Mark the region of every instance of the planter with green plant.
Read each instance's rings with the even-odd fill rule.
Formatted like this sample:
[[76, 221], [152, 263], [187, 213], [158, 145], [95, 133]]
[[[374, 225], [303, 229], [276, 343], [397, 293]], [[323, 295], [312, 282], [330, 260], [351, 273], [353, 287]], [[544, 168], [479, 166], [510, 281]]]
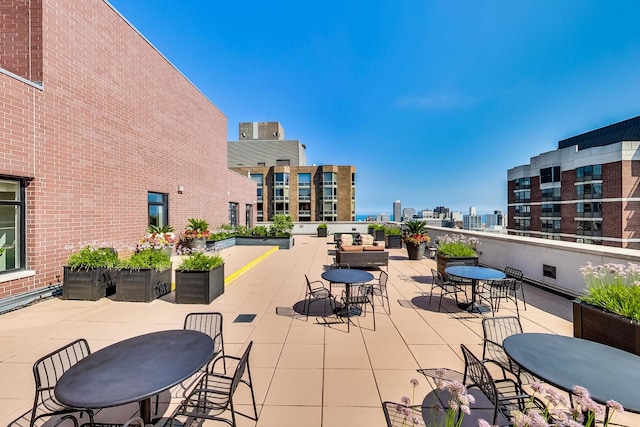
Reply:
[[204, 249], [206, 246], [206, 242], [210, 233], [209, 224], [205, 219], [189, 218], [188, 220], [188, 224], [180, 237], [182, 243], [192, 249]]
[[171, 256], [173, 247], [176, 241], [174, 229], [171, 225], [157, 226], [151, 225], [146, 230], [147, 234], [139, 241], [137, 248], [138, 250], [151, 249], [159, 250], [164, 252], [169, 256]]
[[328, 233], [328, 226], [326, 223], [322, 223], [317, 225], [317, 237], [327, 237]]
[[209, 304], [216, 298], [224, 293], [224, 259], [219, 255], [208, 255], [202, 252], [196, 251], [188, 255], [176, 269], [175, 276], [176, 283], [175, 296], [175, 301], [179, 304]]
[[411, 260], [421, 260], [424, 256], [425, 249], [430, 240], [426, 233], [426, 226], [425, 222], [417, 220], [411, 220], [404, 223], [406, 231], [403, 240], [407, 249], [408, 258]]
[[78, 252], [72, 254], [68, 259], [67, 264], [64, 268], [62, 295], [62, 299], [67, 299], [88, 300], [95, 301], [109, 294], [115, 293], [117, 278], [117, 272], [115, 268], [118, 262], [118, 256], [116, 251], [111, 248], [99, 247], [94, 244], [83, 246]]
[[438, 237], [437, 242], [437, 250], [436, 255], [437, 261], [437, 269], [443, 276], [445, 273], [445, 269], [448, 263], [453, 262], [461, 262], [467, 265], [472, 265], [477, 266], [479, 262], [475, 248], [479, 242], [476, 238], [467, 236], [460, 234], [449, 234]]
[[170, 258], [164, 251], [148, 248], [139, 251], [131, 255], [128, 259], [122, 260], [118, 264], [118, 284], [116, 290], [116, 299], [119, 301], [138, 301], [149, 302], [171, 292], [171, 262]]
[[402, 249], [402, 232], [400, 227], [394, 226], [384, 226], [384, 235], [385, 247], [389, 249]]
[[273, 217], [271, 226], [264, 226], [260, 225], [251, 229], [246, 227], [237, 227], [236, 245], [258, 245], [277, 246], [281, 249], [290, 249], [294, 244], [294, 239], [292, 235], [293, 223], [289, 215], [278, 214]]
[[586, 287], [584, 294], [573, 301], [573, 316], [574, 336], [612, 346], [635, 354], [640, 356], [640, 285], [640, 266], [630, 263], [628, 265], [614, 264], [593, 265], [588, 263], [580, 269], [585, 279]]
[[222, 224], [217, 230], [211, 231], [207, 239], [206, 246], [207, 249], [219, 250], [233, 246], [236, 244], [235, 239], [236, 234], [236, 230], [232, 226], [228, 224]]

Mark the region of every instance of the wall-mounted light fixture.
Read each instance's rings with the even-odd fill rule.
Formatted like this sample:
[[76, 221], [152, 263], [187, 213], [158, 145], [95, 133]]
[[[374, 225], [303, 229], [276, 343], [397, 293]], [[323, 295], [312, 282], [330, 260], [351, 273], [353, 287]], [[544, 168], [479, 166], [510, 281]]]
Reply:
[[178, 194], [183, 194], [184, 190], [184, 186], [182, 185], [178, 185], [178, 189], [177, 190]]

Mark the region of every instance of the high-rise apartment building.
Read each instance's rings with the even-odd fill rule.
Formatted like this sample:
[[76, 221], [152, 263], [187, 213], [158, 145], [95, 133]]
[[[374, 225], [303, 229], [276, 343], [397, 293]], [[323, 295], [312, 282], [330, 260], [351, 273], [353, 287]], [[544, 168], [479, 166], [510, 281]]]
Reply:
[[640, 249], [640, 116], [559, 141], [557, 150], [534, 156], [528, 164], [515, 167], [508, 171], [508, 233], [551, 239], [629, 248]]
[[504, 225], [504, 218], [501, 210], [495, 210], [493, 214], [489, 214], [485, 215], [485, 228], [489, 229], [492, 228], [496, 228], [503, 227]]
[[399, 222], [402, 221], [402, 216], [401, 214], [402, 210], [401, 205], [401, 201], [396, 199], [393, 203], [393, 221]]
[[326, 222], [347, 221], [355, 221], [355, 167], [330, 165], [314, 166], [306, 166], [305, 146], [296, 140], [284, 140], [284, 131], [279, 122], [248, 122], [239, 124], [239, 141], [228, 141], [228, 165], [230, 169], [254, 180], [257, 185], [256, 204], [257, 222], [268, 221], [276, 214], [288, 214], [294, 222], [316, 221]]

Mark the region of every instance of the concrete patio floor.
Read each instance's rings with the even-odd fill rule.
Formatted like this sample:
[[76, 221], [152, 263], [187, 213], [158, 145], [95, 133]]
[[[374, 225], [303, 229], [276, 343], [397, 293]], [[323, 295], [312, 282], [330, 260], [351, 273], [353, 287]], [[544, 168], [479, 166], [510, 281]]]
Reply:
[[[385, 314], [377, 300], [375, 332], [371, 314], [355, 319], [348, 334], [345, 323], [333, 317], [309, 316], [308, 320], [293, 309], [305, 296], [304, 274], [317, 281], [325, 267], [333, 263], [333, 237], [296, 236], [293, 249], [272, 251], [269, 247], [237, 246], [221, 251], [226, 260], [225, 275], [234, 277], [224, 294], [209, 305], [176, 305], [171, 294], [150, 303], [117, 302], [107, 298], [96, 302], [69, 301], [53, 298], [0, 316], [0, 424], [16, 426], [28, 425], [28, 421], [17, 419], [31, 408], [34, 391], [32, 365], [39, 357], [78, 338], [86, 338], [93, 351], [130, 337], [154, 331], [181, 328], [186, 314], [197, 311], [221, 311], [224, 315], [225, 354], [238, 356], [250, 340], [254, 342], [250, 362], [258, 406], [259, 422], [255, 423], [240, 417], [240, 426], [353, 426], [384, 427], [385, 423], [381, 402], [387, 400], [398, 401], [404, 395], [411, 396], [410, 378], [417, 378], [420, 382], [415, 394], [417, 404], [433, 387], [415, 371], [420, 368], [445, 367], [462, 370], [464, 365], [459, 344], [464, 343], [479, 357], [482, 353], [482, 316], [461, 311], [449, 296], [444, 296], [442, 312], [437, 312], [437, 297], [429, 304], [430, 269], [436, 265], [433, 260], [409, 261], [403, 248], [390, 250], [388, 291], [391, 303], [391, 315]], [[519, 310], [524, 331], [572, 335], [571, 301], [525, 284], [527, 310]], [[136, 412], [137, 404], [100, 411], [97, 420], [123, 421]], [[169, 414], [180, 400], [166, 392], [161, 397], [160, 414]], [[632, 414], [620, 414], [613, 421], [625, 425], [640, 425], [640, 418]], [[238, 314], [257, 314], [252, 323], [232, 323]], [[514, 305], [504, 304], [499, 315], [515, 314]], [[248, 404], [248, 394], [240, 389], [237, 402]], [[323, 303], [317, 302], [312, 305], [314, 312], [323, 312]]]

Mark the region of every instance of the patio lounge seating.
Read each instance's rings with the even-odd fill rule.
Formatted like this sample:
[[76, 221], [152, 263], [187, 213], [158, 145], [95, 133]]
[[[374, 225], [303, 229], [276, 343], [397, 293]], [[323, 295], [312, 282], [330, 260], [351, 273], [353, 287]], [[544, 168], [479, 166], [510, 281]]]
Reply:
[[[380, 246], [373, 246], [381, 250], [359, 249], [354, 251], [336, 250], [336, 262], [349, 264], [351, 268], [363, 268], [388, 267], [389, 256], [389, 252], [384, 250], [384, 248]], [[363, 246], [353, 246], [356, 248], [363, 248]]]
[[33, 427], [39, 418], [63, 414], [68, 414], [63, 418], [71, 419], [77, 427], [77, 420], [70, 414], [75, 413], [87, 413], [91, 422], [93, 421], [93, 411], [89, 410], [80, 410], [68, 407], [57, 401], [54, 394], [55, 385], [62, 375], [65, 372], [79, 361], [91, 353], [88, 343], [85, 339], [78, 339], [42, 357], [35, 362], [33, 366], [33, 371], [35, 382], [35, 394], [34, 403], [31, 412], [30, 427]]

